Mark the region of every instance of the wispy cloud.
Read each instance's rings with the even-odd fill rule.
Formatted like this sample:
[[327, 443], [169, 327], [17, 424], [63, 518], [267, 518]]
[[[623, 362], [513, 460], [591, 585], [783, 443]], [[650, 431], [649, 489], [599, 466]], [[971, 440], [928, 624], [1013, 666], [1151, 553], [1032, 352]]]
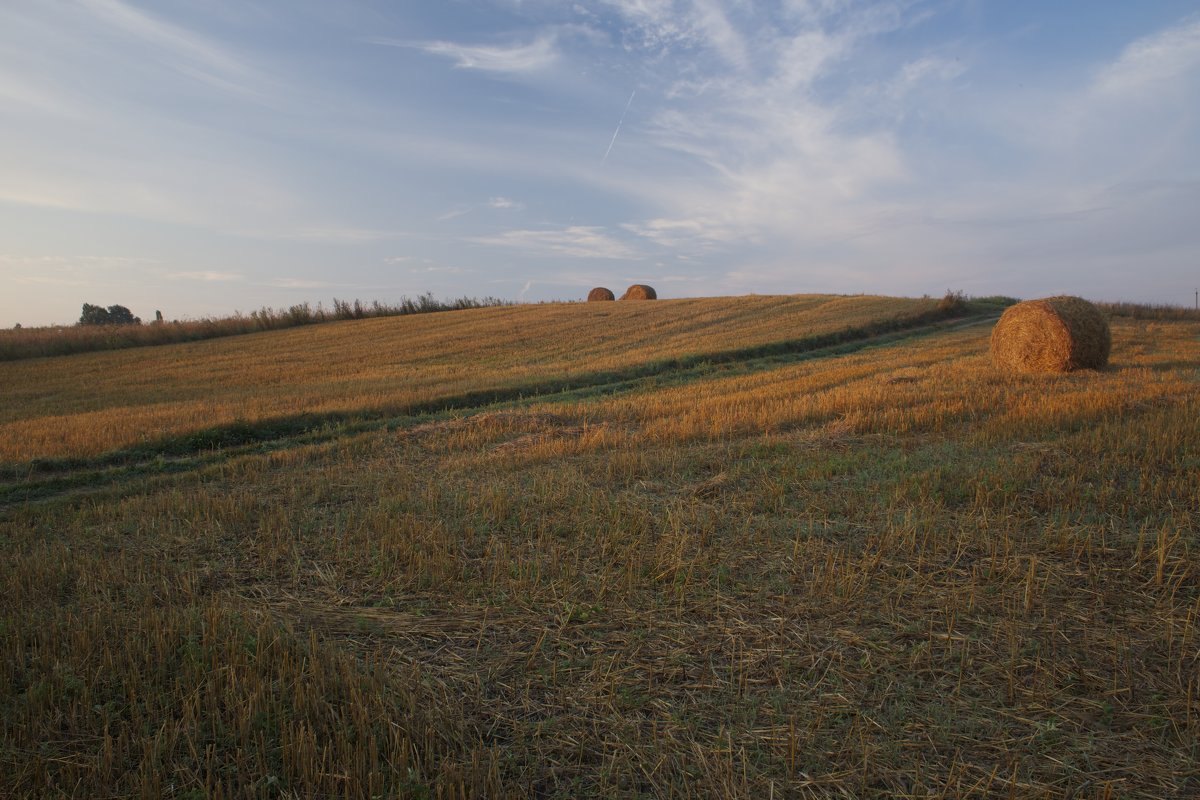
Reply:
[[94, 255], [90, 254], [68, 255], [55, 254], [51, 255], [34, 255], [0, 254], [0, 266], [16, 265], [42, 267], [118, 267], [141, 266], [155, 263], [154, 259], [142, 257], [118, 255]]
[[464, 207], [458, 207], [445, 212], [435, 217], [433, 222], [444, 222], [464, 216], [470, 213], [471, 209]]
[[29, 75], [19, 76], [0, 73], [0, 106], [7, 105], [56, 116], [78, 119], [81, 115], [78, 109], [64, 99], [59, 92], [46, 88]]
[[0, 254], [0, 271], [6, 279], [20, 285], [42, 285], [79, 287], [104, 285], [111, 282], [128, 280], [130, 275], [135, 273], [141, 278], [156, 263], [153, 259], [127, 256], [86, 254], [72, 255], [48, 254], [44, 255]]
[[1149, 87], [1160, 87], [1200, 67], [1200, 19], [1194, 18], [1185, 23], [1137, 40], [1127, 46], [1117, 60], [1100, 71], [1095, 84], [1096, 90], [1103, 93], [1134, 93]]
[[[290, 289], [321, 291], [336, 281], [396, 292], [458, 291], [465, 281], [501, 280], [512, 297], [531, 279], [528, 297], [551, 296], [558, 286], [615, 283], [617, 272], [653, 282], [677, 277], [688, 291], [941, 291], [948, 287], [1017, 293], [1072, 275], [1112, 287], [1189, 282], [1200, 255], [1194, 177], [1200, 169], [1200, 19], [1097, 3], [1096, 21], [1067, 36], [1039, 22], [1048, 12], [1031, 5], [1005, 15], [964, 13], [961, 0], [595, 0], [486, 0], [488, 20], [422, 11], [413, 4], [234, 3], [0, 0], [0, 188], [7, 251], [42, 252], [48, 242], [65, 242], [83, 252], [153, 254], [154, 267], [95, 261], [0, 263], [15, 291], [0, 295], [0, 313], [25, 317], [34, 297], [46, 315], [61, 316], [65, 295], [136, 301], [223, 304], [235, 284], [241, 302], [273, 303]], [[1031, 24], [1020, 41], [994, 22]], [[96, 287], [84, 293], [37, 288], [39, 283]], [[390, 77], [381, 60], [407, 72]]]
[[1011, 192], [1026, 194], [1024, 199], [1009, 198], [1027, 208], [1046, 208], [1049, 212], [1087, 209], [1106, 187], [1130, 185], [1143, 180], [1194, 175], [1200, 168], [1200, 148], [1195, 147], [1200, 131], [1200, 107], [1193, 101], [1200, 91], [1200, 18], [1192, 17], [1132, 41], [1108, 61], [1095, 68], [1090, 81], [1013, 94], [998, 94], [989, 98], [986, 109], [963, 108], [964, 117], [985, 121], [994, 137], [1019, 151], [1025, 163], [1034, 167], [1001, 180], [1012, 185]]
[[604, 0], [603, 4], [617, 13], [629, 26], [624, 32], [627, 47], [635, 47], [649, 51], [662, 51], [674, 45], [686, 44], [697, 39], [694, 20], [689, 3], [677, 3], [673, 0]]
[[477, 237], [472, 240], [479, 244], [514, 248], [540, 254], [602, 259], [631, 260], [640, 258], [641, 254], [632, 247], [609, 234], [601, 227], [589, 226], [572, 226], [556, 230], [513, 230], [492, 236]]
[[680, 251], [694, 249], [698, 243], [721, 239], [728, 235], [728, 231], [722, 232], [711, 229], [700, 219], [664, 219], [652, 219], [639, 223], [626, 223], [622, 227], [631, 233], [665, 248]]
[[522, 210], [526, 207], [524, 204], [511, 198], [502, 196], [489, 198], [488, 205], [492, 208], [506, 210]]
[[155, 48], [163, 61], [179, 72], [234, 94], [258, 95], [267, 81], [265, 75], [236, 56], [226, 48], [206, 37], [161, 19], [120, 0], [79, 0], [80, 4], [97, 18], [138, 40]]
[[339, 284], [317, 280], [285, 277], [268, 281], [265, 285], [278, 288], [308, 290], [323, 289], [330, 288], [345, 284]]
[[472, 45], [446, 41], [414, 42], [383, 38], [371, 38], [366, 40], [371, 44], [418, 49], [428, 54], [451, 59], [456, 68], [498, 73], [518, 74], [538, 71], [554, 65], [560, 56], [555, 36], [547, 34], [539, 36], [526, 44], [496, 45]]
[[893, 80], [883, 85], [882, 94], [885, 99], [895, 103], [906, 101], [913, 92], [930, 83], [943, 83], [956, 80], [966, 72], [967, 66], [960, 61], [948, 59], [937, 55], [924, 55], [903, 65]]
[[446, 265], [431, 264], [423, 266], [413, 267], [408, 271], [412, 274], [465, 274], [475, 271], [461, 267]]
[[17, 284], [36, 285], [69, 286], [75, 287], [92, 285], [93, 281], [78, 278], [39, 274], [35, 275], [27, 274], [16, 274], [8, 277]]
[[[756, 22], [749, 5], [727, 6], [726, 23], [743, 26], [738, 38], [755, 43], [744, 69], [720, 69], [710, 54], [732, 66], [731, 50], [720, 54], [719, 29], [700, 26], [693, 3], [613, 0], [620, 14], [640, 35], [625, 38], [674, 55], [657, 69], [668, 83], [663, 106], [640, 124], [640, 140], [687, 163], [675, 174], [689, 189], [658, 204], [660, 213], [625, 223], [623, 231], [702, 270], [734, 258], [744, 267], [728, 270], [719, 283], [734, 292], [801, 285], [830, 290], [904, 290], [905, 285], [953, 286], [994, 291], [972, 265], [986, 263], [1013, 276], [1004, 290], [1039, 285], [1073, 252], [1096, 271], [1111, 270], [1113, 260], [1080, 241], [1104, 241], [1104, 249], [1145, 253], [1149, 263], [1165, 264], [1169, 256], [1151, 240], [1170, 242], [1172, 259], [1197, 249], [1167, 207], [1191, 193], [1175, 185], [1136, 197], [1126, 185], [1133, 177], [1169, 163], [1196, 163], [1185, 144], [1195, 131], [1196, 112], [1176, 102], [1200, 83], [1200, 25], [1194, 19], [1132, 43], [1090, 83], [1044, 91], [1035, 104], [1046, 112], [1031, 115], [1028, 95], [1006, 107], [1004, 95], [989, 94], [986, 103], [953, 103], [957, 84], [971, 74], [971, 62], [932, 51], [914, 53], [891, 70], [846, 72], [845, 65], [880, 35], [914, 23], [905, 3], [793, 2], [792, 25]], [[958, 158], [976, 183], [974, 192], [948, 178], [950, 162], [929, 147], [948, 131], [962, 137], [964, 129], [986, 131], [986, 136], [960, 141]], [[1024, 167], [997, 172], [991, 162], [998, 152]], [[988, 222], [968, 229], [949, 220], [957, 214]], [[901, 121], [920, 113], [921, 130], [906, 130]], [[954, 107], [953, 119], [936, 110]]]
[[234, 282], [244, 280], [244, 276], [237, 273], [210, 271], [186, 271], [168, 273], [168, 277], [176, 279], [180, 279], [207, 282]]
[[473, 205], [461, 205], [451, 209], [435, 217], [434, 222], [445, 222], [463, 217], [468, 215], [478, 208], [488, 208], [505, 211], [520, 211], [525, 209], [525, 204], [511, 198], [503, 196], [496, 196], [488, 199], [485, 203]]
[[[692, 165], [686, 176], [693, 188], [659, 216], [626, 225], [626, 230], [662, 246], [697, 255], [717, 245], [746, 247], [772, 240], [794, 244], [848, 234], [880, 211], [864, 205], [880, 189], [907, 178], [906, 156], [892, 132], [883, 127], [854, 124], [859, 111], [842, 95], [834, 102], [813, 88], [865, 41], [902, 23], [899, 16], [880, 11], [895, 4], [807, 4], [802, 14], [788, 26], [771, 19], [750, 18], [746, 33], [736, 30], [729, 18], [706, 3], [697, 3], [682, 17], [690, 34], [664, 46], [683, 49], [676, 55], [676, 76], [668, 92], [673, 101], [643, 124], [642, 135], [659, 148], [690, 159]], [[629, 22], [675, 32], [671, 4], [617, 3]], [[756, 41], [753, 69], [744, 55], [746, 69], [720, 70], [688, 55], [697, 40], [730, 64], [744, 60], [734, 42]], [[935, 62], [913, 65], [902, 77], [912, 85], [939, 71]], [[870, 94], [873, 101], [885, 90], [882, 84]], [[651, 38], [657, 43], [669, 38], [665, 33]]]
[[259, 239], [337, 244], [353, 244], [377, 242], [405, 238], [408, 234], [402, 231], [384, 229], [345, 227], [301, 226], [274, 230], [254, 230], [232, 229], [227, 232], [240, 236]]
[[736, 68], [745, 69], [748, 65], [747, 45], [739, 31], [733, 26], [716, 0], [693, 0], [692, 5], [695, 22], [715, 51], [730, 65]]

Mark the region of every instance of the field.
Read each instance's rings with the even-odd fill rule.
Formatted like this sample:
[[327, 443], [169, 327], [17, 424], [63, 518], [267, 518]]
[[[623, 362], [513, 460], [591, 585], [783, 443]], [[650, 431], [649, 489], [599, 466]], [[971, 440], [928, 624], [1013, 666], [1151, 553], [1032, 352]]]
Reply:
[[1109, 369], [1048, 377], [999, 374], [986, 356], [996, 305], [884, 298], [799, 296], [495, 308], [336, 323], [203, 342], [0, 364], [0, 539], [9, 557], [0, 562], [0, 795], [84, 797], [972, 797], [1183, 798], [1200, 796], [1200, 322], [1115, 318]]
[[117, 448], [150, 443], [212, 427], [300, 418], [293, 427], [307, 428], [320, 418], [394, 414], [417, 406], [476, 405], [484, 398], [473, 394], [513, 395], [589, 381], [600, 383], [677, 366], [680, 359], [711, 359], [730, 353], [736, 357], [792, 343], [802, 348], [815, 337], [834, 337], [866, 327], [904, 327], [941, 318], [936, 301], [869, 297], [800, 296], [745, 298], [732, 305], [719, 299], [681, 300], [659, 304], [650, 316], [627, 304], [529, 306], [328, 324], [193, 343], [0, 364], [3, 386], [0, 395], [0, 461], [25, 461], [35, 458], [91, 456]]
[[278, 330], [339, 320], [376, 318], [508, 305], [512, 303], [491, 297], [478, 298], [464, 297], [451, 300], [438, 300], [428, 293], [414, 298], [401, 298], [398, 302], [390, 303], [334, 300], [330, 308], [303, 303], [280, 309], [264, 307], [246, 314], [235, 312], [232, 316], [168, 321], [160, 319], [148, 324], [87, 324], [25, 328], [19, 325], [12, 329], [0, 329], [0, 361], [63, 355], [204, 340], [261, 331]]

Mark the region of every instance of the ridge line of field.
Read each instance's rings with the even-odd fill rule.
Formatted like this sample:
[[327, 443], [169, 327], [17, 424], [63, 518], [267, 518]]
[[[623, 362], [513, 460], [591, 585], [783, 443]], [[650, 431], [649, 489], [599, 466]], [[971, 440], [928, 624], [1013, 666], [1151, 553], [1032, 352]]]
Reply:
[[[264, 453], [327, 442], [340, 437], [384, 429], [399, 430], [456, 412], [482, 413], [542, 403], [592, 399], [657, 385], [661, 382], [680, 383], [720, 374], [746, 373], [809, 360], [840, 356], [870, 348], [987, 323], [998, 316], [990, 309], [961, 316], [943, 316], [930, 321], [928, 313], [909, 320], [890, 320], [812, 337], [714, 353], [674, 357], [626, 370], [613, 370], [512, 387], [499, 387], [368, 413], [342, 413], [304, 415], [228, 425], [84, 459], [35, 460], [27, 464], [0, 467], [0, 508], [67, 495], [95, 491], [124, 481], [192, 471], [239, 456]], [[37, 474], [52, 476], [38, 481]]]
[[229, 317], [126, 325], [59, 325], [0, 332], [0, 362], [61, 357], [136, 348], [165, 346], [278, 331], [331, 323], [509, 306], [513, 303], [492, 297], [436, 300], [430, 292], [413, 299], [402, 297], [398, 303], [388, 304], [377, 301], [367, 304], [357, 299], [352, 302], [333, 299], [333, 306], [326, 310], [320, 302], [314, 309], [306, 302], [279, 309], [267, 307], [245, 314], [238, 312]]

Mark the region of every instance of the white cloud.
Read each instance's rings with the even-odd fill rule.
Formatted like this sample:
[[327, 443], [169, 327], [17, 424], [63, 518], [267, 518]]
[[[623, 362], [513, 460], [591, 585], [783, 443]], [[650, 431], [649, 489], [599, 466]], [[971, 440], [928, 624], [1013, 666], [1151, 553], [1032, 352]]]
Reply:
[[289, 289], [301, 289], [305, 290], [329, 288], [340, 285], [338, 284], [316, 280], [296, 278], [279, 278], [267, 282], [265, 285], [273, 287]]
[[636, 35], [638, 45], [645, 48], [656, 48], [683, 41], [689, 37], [689, 20], [685, 11], [677, 8], [674, 0], [605, 0], [605, 4], [614, 10], [632, 26], [627, 35]]
[[1159, 88], [1200, 66], [1200, 19], [1194, 19], [1183, 24], [1137, 40], [1126, 47], [1119, 58], [1100, 72], [1094, 84], [1097, 92], [1112, 94], [1131, 94], [1150, 88]]
[[[695, 256], [718, 246], [731, 248], [770, 243], [791, 246], [858, 234], [864, 223], [885, 213], [873, 196], [907, 179], [910, 174], [903, 148], [889, 129], [878, 124], [863, 126], [860, 118], [871, 116], [885, 85], [868, 92], [844, 92], [830, 100], [813, 87], [852, 54], [866, 38], [900, 24], [899, 16], [881, 11], [892, 6], [819, 3], [793, 9], [795, 22], [790, 26], [771, 21], [737, 38], [755, 40], [755, 64], [753, 70], [722, 71], [679, 54], [683, 66], [667, 97], [673, 101], [643, 124], [641, 134], [657, 147], [693, 161], [687, 176], [694, 186], [654, 218], [628, 223], [624, 229], [659, 245]], [[910, 86], [934, 74], [950, 75], [951, 70], [932, 58], [914, 63], [900, 77]], [[718, 27], [701, 28], [699, 35], [717, 51], [724, 35]]]
[[653, 219], [640, 223], [627, 223], [621, 227], [633, 234], [648, 240], [662, 247], [680, 250], [694, 248], [697, 242], [711, 241], [713, 232], [707, 229], [705, 222], [699, 219], [662, 219]]
[[[270, 288], [319, 289], [349, 269], [357, 286], [372, 286], [367, 270], [383, 271], [403, 289], [461, 285], [454, 273], [475, 271], [480, 282], [506, 276], [514, 296], [528, 278], [535, 298], [572, 274], [584, 285], [615, 281], [613, 271], [659, 270], [697, 290], [910, 290], [978, 289], [954, 278], [1036, 284], [1042, 275], [1116, 274], [1120, 259], [1166, 275], [1167, 265], [1197, 262], [1195, 189], [1168, 183], [1200, 175], [1200, 20], [1193, 17], [1110, 50], [1107, 65], [1079, 62], [1097, 43], [1075, 40], [1046, 72], [1039, 57], [988, 31], [986, 42], [950, 4], [934, 0], [611, 0], [577, 5], [549, 0], [500, 0], [509, 32], [481, 39], [458, 19], [427, 17], [414, 35], [413, 9], [305, 3], [286, 19], [323, 57], [307, 58], [266, 28], [283, 16], [276, 4], [158, 4], [140, 0], [83, 0], [79, 3], [0, 2], [0, 201], [13, 202], [7, 249], [40, 252], [50, 242], [147, 252], [162, 258], [145, 290], [195, 298], [220, 294], [221, 275], [245, 274], [244, 293], [274, 303]], [[133, 269], [4, 264], [4, 277], [20, 282], [141, 285]], [[378, 83], [376, 57], [389, 54], [454, 72], [454, 98], [423, 80]], [[363, 36], [390, 30], [427, 40], [368, 40], [409, 50], [364, 52]], [[630, 106], [611, 159], [600, 158], [625, 105]], [[496, 221], [527, 206], [547, 215], [536, 222]], [[943, 15], [938, 24], [887, 37], [932, 11]], [[68, 216], [75, 221], [66, 239], [40, 233]], [[497, 88], [496, 76], [521, 81], [520, 90]], [[335, 267], [319, 243], [342, 247]], [[190, 270], [169, 283], [166, 269]], [[388, 229], [415, 220], [409, 233]]]
[[461, 208], [455, 208], [441, 214], [434, 218], [434, 222], [445, 222], [469, 214], [472, 209], [459, 207]]
[[437, 265], [428, 265], [421, 267], [414, 267], [409, 270], [410, 274], [466, 274], [474, 271], [455, 266]]
[[251, 230], [231, 228], [227, 231], [243, 237], [270, 240], [309, 242], [331, 244], [359, 244], [405, 238], [407, 233], [400, 231], [383, 229], [347, 227], [300, 226], [275, 230]]
[[79, 255], [36, 255], [0, 254], [0, 266], [8, 266], [12, 265], [56, 267], [68, 266], [81, 267], [123, 267], [152, 264], [155, 260], [143, 257], [83, 254]]
[[1023, 184], [1034, 208], [1046, 205], [1047, 196], [1062, 210], [1079, 210], [1107, 187], [1147, 180], [1173, 179], [1195, 175], [1200, 168], [1200, 150], [1195, 146], [1200, 132], [1200, 106], [1193, 101], [1200, 91], [1200, 20], [1194, 18], [1132, 41], [1108, 63], [1094, 69], [1092, 81], [990, 96], [986, 108], [961, 108], [964, 119], [975, 119], [992, 136], [1019, 151], [1022, 159], [1008, 181]]
[[821, 23], [847, 8], [851, 5], [851, 0], [784, 0], [783, 5], [785, 12], [792, 18], [800, 22], [811, 25]]
[[846, 55], [853, 42], [851, 37], [843, 35], [830, 35], [819, 29], [801, 30], [777, 43], [779, 53], [774, 69], [774, 91], [792, 92], [807, 88], [836, 61]]
[[744, 69], [748, 66], [747, 46], [741, 35], [730, 22], [716, 0], [693, 0], [693, 8], [695, 16], [695, 23], [716, 52], [729, 64], [735, 68]]
[[894, 102], [902, 100], [919, 87], [930, 82], [948, 82], [960, 77], [966, 70], [964, 63], [933, 55], [925, 55], [904, 65], [899, 71], [893, 81], [885, 86], [885, 95]]
[[80, 4], [100, 20], [157, 49], [162, 59], [174, 69], [181, 73], [233, 94], [267, 96], [260, 84], [271, 83], [261, 72], [253, 68], [228, 50], [204, 36], [164, 21], [120, 0], [79, 0]]
[[156, 263], [153, 259], [139, 257], [83, 254], [77, 255], [38, 255], [0, 254], [0, 276], [18, 285], [43, 285], [50, 286], [95, 287], [116, 281], [128, 280], [131, 274], [137, 274], [139, 279], [144, 279], [147, 269]]
[[207, 282], [228, 282], [241, 281], [245, 278], [240, 274], [226, 272], [206, 271], [187, 271], [181, 272], [168, 273], [168, 277], [179, 279], [193, 280]]
[[37, 285], [70, 286], [87, 286], [92, 285], [93, 281], [77, 278], [73, 278], [50, 275], [12, 275], [11, 278], [16, 284]]
[[61, 97], [58, 93], [39, 84], [30, 76], [7, 75], [0, 72], [0, 105], [16, 106], [20, 112], [22, 107], [53, 116], [77, 119], [81, 116], [79, 111]]
[[560, 55], [554, 35], [543, 35], [526, 44], [504, 45], [470, 45], [447, 41], [413, 42], [383, 38], [368, 38], [368, 43], [397, 47], [415, 48], [432, 55], [448, 58], [454, 61], [456, 68], [478, 70], [489, 72], [518, 74], [539, 71], [551, 66], [557, 62]]
[[546, 255], [557, 255], [599, 259], [632, 260], [640, 258], [640, 254], [630, 246], [605, 232], [603, 228], [591, 226], [571, 226], [557, 230], [512, 230], [493, 236], [475, 237], [472, 242], [493, 246], [509, 247]]
[[[661, 180], [687, 186], [687, 191], [658, 196], [658, 212], [621, 226], [648, 246], [667, 249], [703, 276], [720, 264], [740, 264], [712, 282], [730, 291], [942, 291], [949, 287], [986, 292], [1069, 285], [1090, 272], [1096, 286], [1116, 286], [1120, 272], [1114, 253], [1140, 254], [1157, 269], [1193, 258], [1199, 246], [1171, 208], [1193, 208], [1194, 188], [1164, 187], [1149, 193], [1133, 189], [1135, 178], [1195, 165], [1196, 110], [1178, 102], [1200, 61], [1200, 25], [1192, 21], [1133, 43], [1091, 84], [1042, 89], [1012, 101], [997, 92], [963, 95], [956, 85], [973, 67], [942, 49], [911, 53], [891, 73], [844, 69], [875, 35], [912, 23], [900, 3], [808, 2], [791, 4], [794, 24], [741, 30], [743, 41], [754, 41], [751, 70], [725, 70], [693, 49], [700, 35], [710, 53], [717, 50], [710, 31], [646, 40], [675, 51], [663, 106], [633, 129], [641, 142], [683, 160], [674, 175]], [[630, 23], [670, 27], [669, 3], [616, 3]], [[1014, 165], [997, 171], [996, 157], [1013, 159]], [[908, 129], [901, 123], [910, 114], [921, 119]], [[1142, 113], [1130, 113], [1135, 96]]]
[[491, 208], [509, 210], [522, 210], [525, 208], [524, 204], [507, 197], [500, 196], [489, 198], [488, 204]]

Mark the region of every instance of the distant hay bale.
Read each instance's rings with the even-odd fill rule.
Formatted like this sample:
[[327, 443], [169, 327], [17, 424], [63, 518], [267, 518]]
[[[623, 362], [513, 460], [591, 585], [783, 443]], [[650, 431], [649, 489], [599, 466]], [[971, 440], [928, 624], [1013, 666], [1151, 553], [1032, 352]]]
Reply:
[[1111, 333], [1107, 320], [1095, 305], [1078, 297], [1059, 296], [1044, 299], [1022, 302], [1008, 308], [994, 327], [990, 342], [993, 364], [1021, 372], [1064, 372], [1080, 369], [1101, 369], [1107, 364], [1111, 348]]
[[587, 297], [587, 302], [606, 301], [611, 301], [615, 300], [615, 295], [610, 289], [603, 287], [596, 287], [591, 290]]
[[652, 300], [657, 299], [657, 295], [654, 289], [648, 285], [638, 284], [630, 286], [625, 292], [620, 299], [623, 300]]

